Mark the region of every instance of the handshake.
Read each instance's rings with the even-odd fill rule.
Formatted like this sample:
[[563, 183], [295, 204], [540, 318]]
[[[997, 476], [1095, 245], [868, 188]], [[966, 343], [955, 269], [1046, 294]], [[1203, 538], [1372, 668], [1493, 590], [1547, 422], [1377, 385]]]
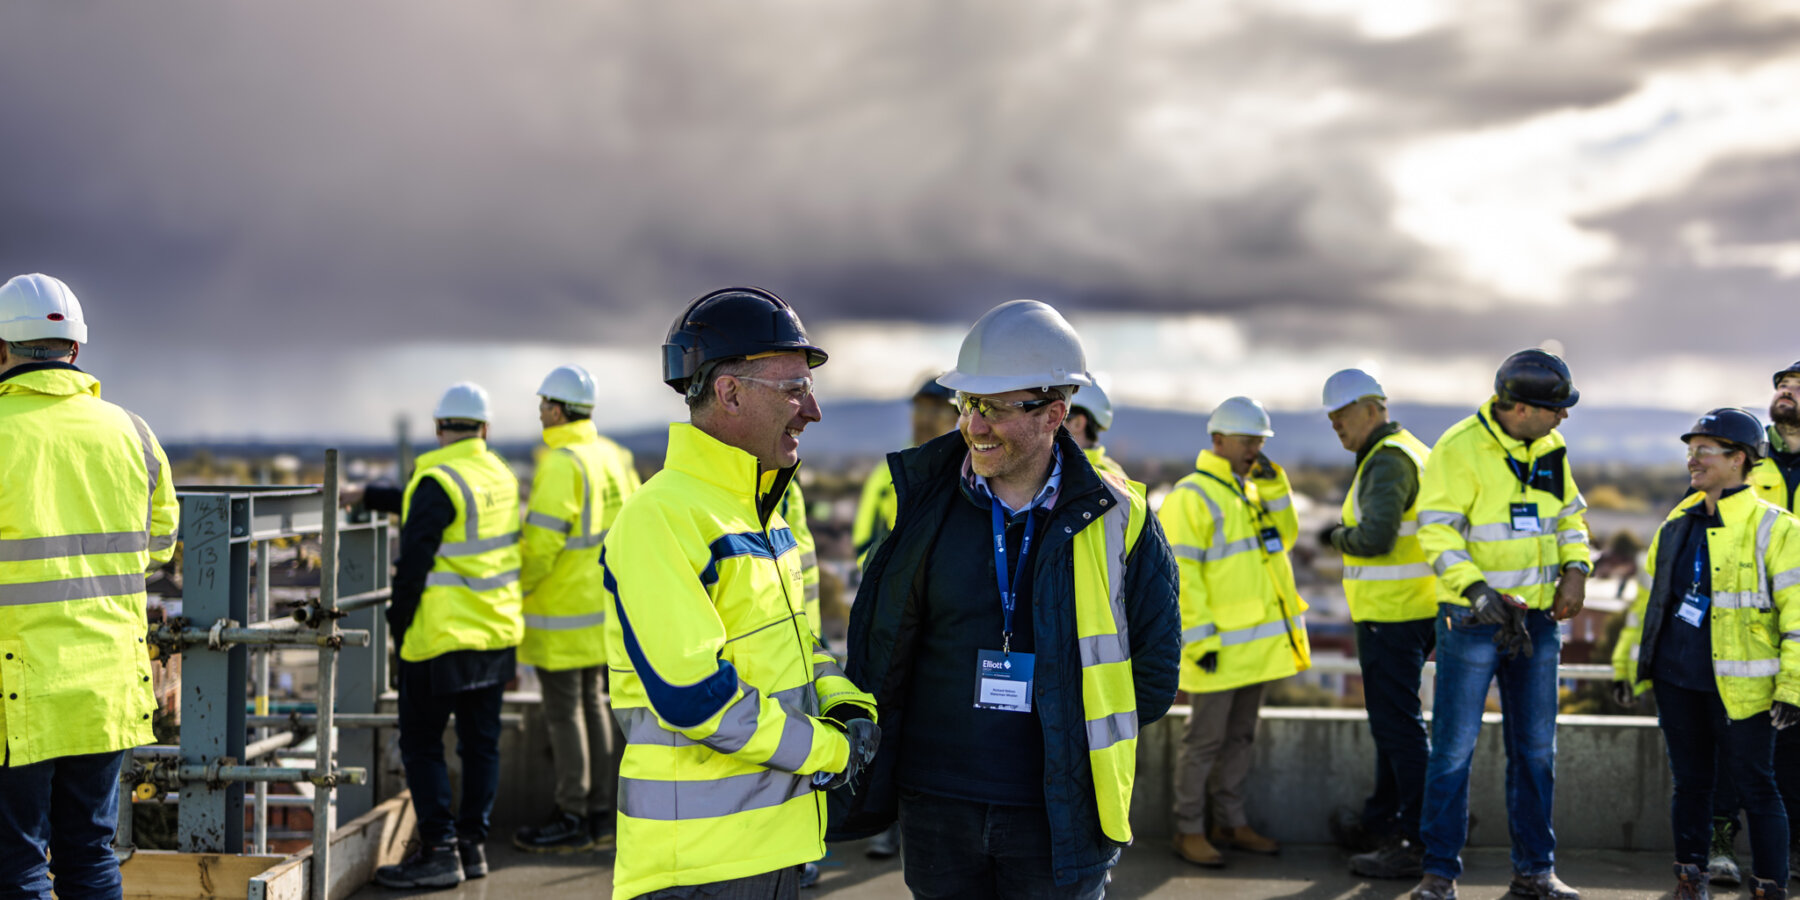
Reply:
[[851, 783], [856, 776], [874, 760], [880, 740], [880, 729], [874, 722], [866, 718], [852, 718], [842, 725], [849, 744], [849, 753], [845, 768], [839, 773], [820, 772], [814, 774], [811, 785], [818, 790], [833, 790]]

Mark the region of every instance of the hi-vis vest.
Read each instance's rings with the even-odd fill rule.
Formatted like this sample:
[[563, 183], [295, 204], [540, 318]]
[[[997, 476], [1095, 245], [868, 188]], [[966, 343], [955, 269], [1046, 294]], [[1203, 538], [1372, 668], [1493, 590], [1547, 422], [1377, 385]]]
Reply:
[[436, 479], [449, 497], [457, 514], [444, 533], [417, 612], [403, 640], [401, 658], [411, 662], [424, 661], [454, 650], [494, 650], [518, 645], [524, 632], [521, 611], [518, 482], [504, 461], [488, 449], [484, 439], [472, 437], [421, 455], [405, 494], [402, 515], [410, 514], [412, 495], [424, 478]]
[[884, 461], [874, 466], [862, 489], [852, 528], [853, 549], [859, 569], [864, 568], [874, 550], [893, 530], [897, 518], [898, 508], [896, 491], [888, 464]]
[[1420, 543], [1439, 578], [1438, 602], [1469, 606], [1461, 592], [1483, 579], [1495, 590], [1520, 597], [1530, 609], [1550, 609], [1562, 568], [1574, 562], [1591, 563], [1582, 498], [1566, 460], [1566, 445], [1560, 433], [1554, 430], [1528, 446], [1508, 435], [1495, 418], [1492, 397], [1478, 413], [1450, 427], [1439, 440], [1422, 475], [1417, 517]]
[[778, 510], [789, 526], [799, 552], [802, 575], [804, 607], [814, 636], [822, 639], [822, 614], [820, 596], [820, 572], [815, 540], [807, 523], [807, 506], [797, 478], [791, 478]]
[[[1438, 606], [1436, 578], [1418, 538], [1418, 495], [1403, 513], [1396, 541], [1389, 553], [1374, 557], [1360, 557], [1345, 553], [1343, 582], [1353, 621], [1396, 622], [1432, 618]], [[1358, 496], [1361, 476], [1369, 460], [1384, 447], [1392, 447], [1405, 453], [1419, 472], [1423, 472], [1431, 450], [1409, 432], [1403, 428], [1378, 442], [1362, 460], [1342, 508], [1341, 518], [1344, 525], [1354, 528], [1362, 518]]]
[[620, 767], [614, 896], [629, 897], [672, 886], [708, 883], [751, 876], [818, 859], [824, 855], [825, 797], [810, 784], [813, 773], [842, 771], [848, 760], [848, 742], [838, 728], [818, 718], [836, 707], [859, 707], [857, 715], [875, 718], [875, 700], [854, 687], [814, 637], [805, 614], [798, 548], [786, 523], [774, 508], [763, 522], [758, 503], [776, 504], [782, 473], [758, 474], [757, 459], [685, 423], [672, 425], [665, 469], [645, 483], [624, 507], [603, 545], [602, 568], [610, 606], [605, 632], [614, 711], [628, 741]]
[[1085, 456], [1096, 471], [1100, 473], [1116, 475], [1120, 479], [1129, 480], [1123, 468], [1117, 461], [1106, 455], [1105, 446], [1096, 446], [1082, 450]]
[[[1707, 529], [1707, 548], [1712, 567], [1708, 620], [1714, 654], [1713, 670], [1719, 695], [1730, 719], [1743, 719], [1769, 710], [1776, 700], [1800, 705], [1800, 522], [1748, 489], [1720, 499], [1718, 508], [1723, 527]], [[1654, 590], [1640, 590], [1613, 652], [1615, 679], [1632, 683], [1636, 694], [1649, 690], [1650, 680], [1641, 680], [1637, 670], [1646, 616], [1664, 614], [1647, 608]], [[1665, 532], [1705, 495], [1695, 492], [1679, 503], [1652, 540], [1645, 573], [1655, 579], [1658, 550]], [[1662, 628], [1689, 626], [1675, 619]], [[1681, 602], [1672, 592], [1668, 602]]]
[[0, 737], [14, 767], [66, 756], [113, 752], [152, 742], [153, 693], [146, 644], [146, 572], [169, 561], [174, 553], [178, 508], [164, 452], [142, 419], [100, 398], [99, 381], [77, 369], [57, 367], [20, 373], [0, 381]]
[[[1285, 476], [1277, 467], [1273, 477], [1239, 482], [1226, 460], [1208, 450], [1199, 454], [1195, 472], [1181, 479], [1165, 500], [1158, 514], [1178, 563], [1183, 630], [1180, 688], [1190, 692], [1217, 692], [1286, 677], [1310, 668], [1310, 647], [1303, 616], [1307, 606], [1298, 594], [1287, 552], [1292, 540], [1261, 497], [1261, 483], [1270, 482], [1282, 507], [1292, 516]], [[1217, 671], [1208, 674], [1197, 662], [1209, 652], [1217, 652]]]
[[[1764, 457], [1751, 470], [1748, 480], [1756, 494], [1778, 507], [1789, 512], [1794, 512], [1796, 490], [1800, 485], [1788, 484], [1780, 467], [1772, 458]], [[1770, 426], [1767, 435], [1771, 447], [1782, 447], [1781, 436]]]
[[636, 481], [620, 471], [619, 458], [608, 450], [588, 419], [545, 428], [544, 439], [549, 449], [542, 455], [535, 472], [520, 544], [524, 634], [518, 650], [518, 661], [554, 672], [602, 665], [606, 662], [602, 627], [606, 607], [598, 558], [602, 540]]

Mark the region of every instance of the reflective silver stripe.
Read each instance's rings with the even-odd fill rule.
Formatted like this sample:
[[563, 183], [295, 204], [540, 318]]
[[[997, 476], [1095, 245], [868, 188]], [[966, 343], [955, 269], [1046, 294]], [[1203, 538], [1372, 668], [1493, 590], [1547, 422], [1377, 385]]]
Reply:
[[818, 565], [818, 559], [816, 551], [810, 551], [803, 554], [800, 561], [803, 569], [810, 568], [816, 568]]
[[1126, 662], [1130, 659], [1127, 645], [1115, 634], [1103, 634], [1077, 639], [1081, 663], [1082, 667], [1111, 663]]
[[769, 768], [790, 772], [797, 770], [806, 764], [812, 747], [813, 725], [806, 717], [791, 709], [787, 709], [778, 746], [766, 763]]
[[1716, 677], [1737, 677], [1760, 678], [1777, 676], [1780, 670], [1780, 659], [1771, 658], [1759, 660], [1715, 660], [1713, 666]]
[[804, 601], [810, 602], [820, 599], [820, 586], [818, 582], [804, 584], [803, 595]]
[[155, 497], [161, 476], [161, 465], [154, 451], [154, 446], [147, 423], [134, 413], [126, 411], [132, 422], [139, 438], [147, 473], [148, 497], [145, 532], [153, 530]]
[[515, 545], [520, 541], [520, 532], [515, 531], [489, 538], [463, 542], [445, 543], [440, 545], [437, 556], [444, 557], [470, 556]]
[[148, 543], [148, 549], [152, 552], [156, 552], [172, 548], [175, 544], [178, 537], [174, 534], [152, 536]]
[[1453, 565], [1472, 562], [1472, 557], [1467, 551], [1453, 549], [1442, 552], [1434, 564], [1434, 568], [1440, 576], [1444, 576]]
[[1271, 637], [1287, 635], [1290, 625], [1294, 628], [1304, 628], [1303, 621], [1297, 614], [1288, 622], [1280, 621], [1268, 622], [1248, 628], [1221, 632], [1221, 646], [1232, 646], [1244, 644]]
[[[466, 541], [471, 542], [479, 540], [479, 511], [472, 491], [463, 477], [450, 466], [441, 465], [435, 468], [448, 476], [459, 490], [463, 499], [463, 507], [465, 518]], [[441, 549], [439, 555], [444, 555]]]
[[1218, 632], [1214, 624], [1202, 624], [1183, 630], [1182, 635], [1183, 643], [1193, 643], [1209, 637]]
[[1557, 531], [1557, 542], [1559, 546], [1564, 545], [1582, 543], [1586, 542], [1586, 533], [1578, 529]]
[[1206, 548], [1199, 548], [1186, 545], [1174, 545], [1172, 549], [1177, 557], [1194, 560], [1202, 563], [1217, 562], [1238, 554], [1259, 549], [1261, 544], [1257, 538], [1244, 538], [1225, 545]]
[[1773, 574], [1770, 584], [1773, 591], [1780, 591], [1800, 585], [1800, 567]]
[[26, 605], [141, 594], [145, 592], [146, 580], [142, 573], [131, 574], [91, 576], [50, 581], [0, 584], [0, 606]]
[[1419, 523], [1416, 521], [1404, 521], [1398, 526], [1397, 535], [1403, 537], [1416, 535], [1419, 529]]
[[1485, 573], [1490, 586], [1496, 589], [1514, 589], [1556, 582], [1561, 567], [1554, 565], [1515, 570], [1499, 570]]
[[720, 753], [734, 753], [742, 749], [757, 733], [762, 701], [760, 693], [754, 688], [740, 680], [737, 684], [742, 695], [724, 710], [717, 727], [712, 734], [700, 739], [701, 743]]
[[1629, 659], [1635, 662], [1638, 660], [1640, 647], [1638, 643], [1633, 643], [1629, 648]]
[[591, 627], [603, 624], [606, 617], [604, 612], [596, 612], [587, 614], [551, 616], [527, 614], [523, 616], [525, 627], [542, 631], [568, 631]]
[[471, 579], [451, 572], [431, 572], [427, 577], [427, 586], [440, 586], [465, 587], [478, 592], [486, 591], [504, 587], [517, 582], [519, 578], [519, 572], [515, 569], [491, 577]]
[[1346, 566], [1342, 572], [1345, 580], [1373, 581], [1396, 581], [1430, 577], [1434, 575], [1433, 569], [1427, 563], [1412, 563], [1374, 566]]
[[573, 526], [570, 522], [555, 517], [547, 514], [535, 511], [531, 511], [527, 513], [525, 524], [564, 534], [569, 533]]
[[1138, 721], [1135, 709], [1095, 719], [1087, 720], [1085, 724], [1089, 751], [1099, 751], [1125, 740], [1135, 739], [1138, 735]]
[[1625, 627], [1640, 627], [1642, 623], [1640, 614], [1634, 608], [1627, 612], [1625, 623]]
[[570, 550], [589, 549], [599, 547], [604, 541], [608, 532], [604, 530], [596, 534], [571, 537], [565, 541], [563, 549]]
[[148, 534], [142, 531], [95, 533], [0, 540], [0, 561], [12, 562], [119, 553], [136, 553], [145, 551], [149, 545]]
[[1284, 510], [1292, 506], [1292, 499], [1291, 495], [1285, 495], [1281, 497], [1271, 500], [1264, 501], [1263, 506], [1266, 511], [1273, 512]]
[[1420, 510], [1417, 516], [1417, 521], [1421, 527], [1433, 525], [1444, 525], [1460, 532], [1467, 526], [1467, 517], [1460, 513], [1429, 510]]
[[687, 746], [695, 743], [682, 735], [663, 727], [653, 711], [645, 707], [615, 707], [613, 712], [628, 743], [646, 745]]
[[[795, 687], [776, 692], [772, 695], [785, 709], [798, 711], [806, 715], [816, 716], [820, 714], [820, 709], [813, 684], [803, 684]], [[842, 671], [833, 663], [829, 667], [833, 674], [844, 677]]]
[[1534, 532], [1515, 532], [1510, 523], [1492, 523], [1472, 526], [1465, 531], [1470, 542], [1498, 542], [1512, 540], [1518, 538], [1535, 538], [1540, 533]]
[[813, 794], [809, 778], [775, 770], [769, 770], [707, 781], [667, 781], [620, 777], [617, 806], [623, 815], [646, 820], [669, 821], [713, 818], [750, 810], [776, 807], [793, 799]]
[[1800, 631], [1783, 632], [1783, 641], [1800, 641]]
[[1114, 509], [1103, 516], [1103, 547], [1107, 568], [1106, 574], [1109, 606], [1113, 617], [1115, 634], [1121, 647], [1129, 648], [1128, 619], [1123, 602], [1123, 585], [1126, 563], [1130, 552], [1129, 537], [1130, 498], [1107, 483], [1107, 488], [1113, 494]]
[[1216, 546], [1225, 544], [1225, 525], [1222, 510], [1209, 494], [1196, 482], [1183, 481], [1178, 483], [1177, 487], [1197, 494], [1205, 502], [1214, 525], [1214, 533], [1213, 544]]
[[1713, 605], [1722, 609], [1772, 609], [1772, 604], [1769, 598], [1758, 591], [1751, 591], [1725, 591], [1715, 592], [1712, 598]]
[[1559, 512], [1557, 518], [1559, 522], [1563, 519], [1582, 511], [1588, 507], [1584, 499], [1578, 492], [1576, 497]]

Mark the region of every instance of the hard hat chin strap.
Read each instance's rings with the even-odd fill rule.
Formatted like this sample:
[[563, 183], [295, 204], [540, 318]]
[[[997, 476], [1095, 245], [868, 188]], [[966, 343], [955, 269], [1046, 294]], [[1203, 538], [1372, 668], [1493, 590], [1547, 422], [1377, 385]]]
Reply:
[[4, 344], [9, 355], [22, 359], [41, 360], [56, 360], [68, 358], [73, 355], [73, 347], [67, 349], [52, 347], [34, 347], [12, 342], [0, 342]]

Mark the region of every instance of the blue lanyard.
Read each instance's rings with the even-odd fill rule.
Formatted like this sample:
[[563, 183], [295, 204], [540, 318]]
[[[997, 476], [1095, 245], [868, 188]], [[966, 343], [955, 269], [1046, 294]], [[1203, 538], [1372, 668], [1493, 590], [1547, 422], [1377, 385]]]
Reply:
[[1705, 538], [1702, 534], [1702, 546], [1696, 549], [1694, 557], [1694, 572], [1691, 592], [1710, 596], [1710, 582], [1705, 582], [1703, 591], [1702, 579], [1705, 577], [1702, 558], [1708, 554], [1704, 542]]
[[1012, 618], [1016, 603], [1015, 584], [1022, 583], [1026, 575], [1026, 565], [1033, 536], [1033, 519], [1035, 506], [1027, 509], [1024, 530], [1024, 536], [1015, 572], [1009, 577], [1006, 562], [1006, 521], [998, 497], [989, 495], [995, 554], [996, 574], [1004, 620], [1003, 631], [1003, 653], [1010, 654], [1010, 637], [1012, 633]]

